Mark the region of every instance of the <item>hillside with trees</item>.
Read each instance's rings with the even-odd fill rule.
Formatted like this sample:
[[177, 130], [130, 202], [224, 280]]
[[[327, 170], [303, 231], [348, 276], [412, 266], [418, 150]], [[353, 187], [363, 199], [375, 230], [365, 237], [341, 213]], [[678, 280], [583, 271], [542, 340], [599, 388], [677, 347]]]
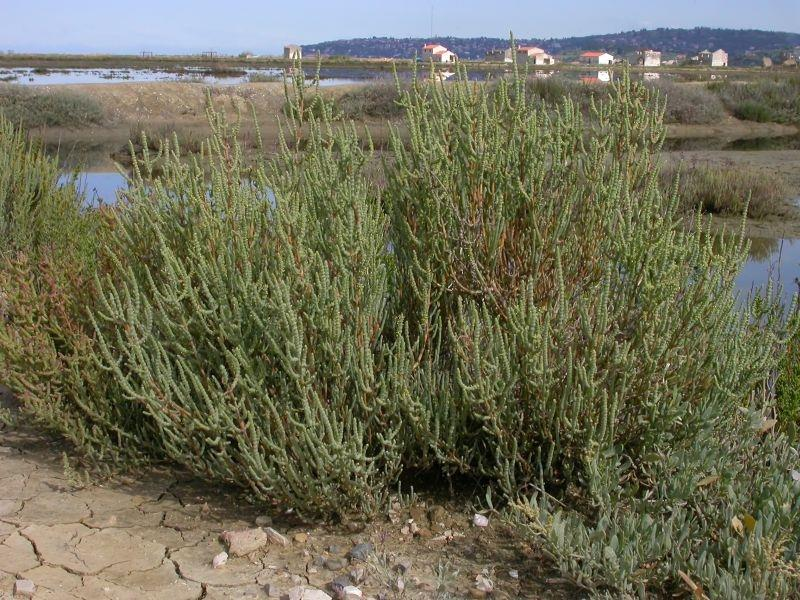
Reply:
[[[778, 32], [752, 29], [741, 30], [699, 27], [691, 29], [677, 29], [663, 28], [578, 37], [522, 39], [517, 41], [521, 44], [540, 45], [555, 54], [568, 55], [591, 49], [602, 49], [613, 53], [625, 54], [647, 46], [668, 53], [680, 53], [691, 54], [706, 49], [724, 48], [729, 53], [732, 62], [746, 62], [747, 57], [775, 54], [800, 47], [800, 33]], [[423, 44], [432, 40], [425, 38], [406, 38], [372, 37], [330, 41], [304, 46], [304, 51], [308, 54], [318, 53], [329, 56], [392, 58], [413, 58]], [[465, 38], [446, 36], [436, 36], [434, 40], [444, 45], [465, 59], [480, 59], [490, 50], [507, 47], [508, 39], [487, 37]]]

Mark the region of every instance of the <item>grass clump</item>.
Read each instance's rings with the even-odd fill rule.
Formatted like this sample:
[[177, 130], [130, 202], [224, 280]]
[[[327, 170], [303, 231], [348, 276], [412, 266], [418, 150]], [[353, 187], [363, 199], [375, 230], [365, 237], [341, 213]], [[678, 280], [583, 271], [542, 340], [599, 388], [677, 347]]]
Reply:
[[760, 79], [750, 82], [716, 82], [709, 85], [709, 89], [718, 95], [725, 106], [733, 115], [740, 119], [761, 122], [792, 123], [800, 123], [800, 77], [790, 76], [777, 79]]
[[[164, 143], [156, 178], [148, 152], [135, 161], [129, 196], [107, 211], [97, 238], [99, 259], [78, 306], [55, 307], [34, 293], [1, 326], [0, 369], [34, 419], [66, 412], [59, 429], [93, 456], [162, 457], [212, 481], [235, 483], [256, 498], [315, 515], [374, 514], [402, 475], [464, 476], [499, 493], [527, 541], [540, 545], [565, 576], [587, 590], [612, 597], [671, 597], [687, 590], [687, 579], [711, 597], [795, 596], [799, 593], [800, 486], [788, 474], [798, 455], [765, 417], [775, 408], [762, 391], [774, 373], [785, 332], [770, 302], [738, 306], [734, 281], [748, 249], [740, 237], [715, 244], [708, 229], [685, 227], [679, 200], [660, 186], [659, 157], [664, 138], [663, 107], [653, 90], [624, 76], [584, 109], [567, 96], [554, 111], [528, 92], [520, 75], [491, 87], [469, 81], [464, 70], [446, 86], [418, 80], [400, 94], [403, 124], [391, 129], [391, 159], [379, 163], [352, 123], [337, 118], [327, 98], [306, 93], [301, 75], [288, 84], [279, 155], [245, 167], [235, 127], [211, 113], [212, 136], [203, 143], [204, 168]], [[63, 342], [49, 330], [31, 329], [23, 315], [59, 315], [70, 315], [82, 350], [59, 353], [60, 366], [5, 349]], [[72, 378], [57, 389], [28, 390], [20, 372], [39, 382], [51, 381], [56, 366]], [[12, 283], [0, 281], [3, 298], [12, 293]], [[378, 167], [380, 187], [367, 175]]]
[[745, 165], [730, 163], [714, 164], [696, 163], [663, 169], [662, 174], [662, 184], [666, 193], [678, 178], [678, 195], [682, 209], [690, 214], [699, 208], [701, 212], [729, 216], [743, 216], [746, 210], [749, 217], [757, 219], [786, 215], [789, 192], [787, 184], [779, 175]]
[[8, 120], [27, 129], [46, 127], [59, 127], [76, 128], [101, 123], [104, 117], [102, 108], [97, 101], [86, 95], [57, 90], [42, 91], [14, 85], [0, 85], [0, 113]]

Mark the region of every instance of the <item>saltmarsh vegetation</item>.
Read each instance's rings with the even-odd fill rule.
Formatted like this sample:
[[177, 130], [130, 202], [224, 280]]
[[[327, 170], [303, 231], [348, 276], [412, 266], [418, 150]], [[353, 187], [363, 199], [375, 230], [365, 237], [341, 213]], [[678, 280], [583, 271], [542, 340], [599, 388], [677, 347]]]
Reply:
[[699, 210], [703, 213], [739, 217], [746, 212], [748, 216], [757, 219], [785, 215], [792, 208], [787, 200], [790, 195], [786, 181], [779, 175], [746, 165], [730, 162], [721, 164], [697, 163], [681, 164], [663, 168], [661, 172], [662, 185], [667, 192], [677, 183], [681, 207], [689, 214]]
[[[61, 208], [68, 223], [88, 224], [89, 253], [42, 225], [37, 245], [3, 248], [0, 372], [20, 398], [23, 414], [72, 440], [89, 458], [128, 461], [166, 459], [213, 481], [236, 483], [261, 500], [275, 500], [308, 514], [375, 513], [399, 478], [423, 471], [475, 479], [505, 498], [506, 516], [576, 584], [599, 596], [646, 597], [693, 591], [697, 597], [789, 597], [799, 593], [800, 488], [797, 451], [775, 425], [771, 388], [787, 329], [768, 299], [743, 307], [735, 299], [734, 278], [747, 252], [740, 237], [718, 243], [701, 222], [686, 228], [678, 193], [661, 191], [658, 154], [664, 139], [663, 104], [653, 90], [624, 77], [590, 102], [588, 116], [568, 97], [553, 111], [529, 95], [521, 76], [492, 87], [468, 81], [463, 72], [454, 83], [439, 84], [420, 79], [398, 93], [404, 121], [391, 135], [391, 153], [380, 164], [382, 186], [373, 185], [374, 156], [355, 126], [338, 118], [324, 96], [307, 94], [300, 75], [288, 91], [279, 155], [250, 164], [237, 143], [238, 128], [210, 113], [213, 135], [202, 146], [200, 159], [184, 159], [174, 140], [136, 160], [130, 190], [117, 207], [87, 213], [75, 202]], [[19, 134], [6, 122], [0, 148], [18, 155], [36, 151], [16, 142]], [[46, 185], [28, 204], [55, 206], [55, 191]], [[54, 259], [51, 277], [29, 258]]]
[[75, 128], [101, 123], [104, 117], [103, 109], [98, 102], [90, 96], [73, 92], [58, 90], [34, 90], [23, 86], [0, 83], [0, 114], [8, 120], [27, 129], [33, 128], [57, 126]]

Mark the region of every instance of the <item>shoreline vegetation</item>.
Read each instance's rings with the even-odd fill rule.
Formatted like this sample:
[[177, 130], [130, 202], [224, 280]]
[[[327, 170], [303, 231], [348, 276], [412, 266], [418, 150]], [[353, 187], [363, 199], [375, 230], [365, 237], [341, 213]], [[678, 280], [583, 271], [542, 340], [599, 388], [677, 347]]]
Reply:
[[684, 186], [665, 186], [661, 178], [666, 97], [624, 74], [597, 99], [563, 97], [552, 111], [519, 75], [495, 85], [475, 84], [462, 71], [447, 86], [420, 79], [399, 93], [401, 127], [390, 128], [386, 154], [377, 157], [367, 130], [337, 116], [335, 99], [308, 88], [299, 74], [273, 103], [273, 126], [284, 132], [275, 151], [252, 159], [242, 150], [240, 126], [214, 104], [232, 111], [231, 98], [207, 97], [210, 135], [198, 144], [204, 163], [180, 152], [168, 137], [156, 152], [133, 153], [131, 185], [117, 205], [86, 209], [73, 184], [59, 185], [59, 162], [0, 115], [0, 228], [6, 242], [0, 252], [0, 380], [16, 394], [17, 410], [0, 414], [12, 426], [21, 420], [68, 441], [92, 468], [123, 469], [159, 461], [182, 467], [208, 483], [234, 485], [257, 501], [310, 518], [336, 520], [384, 517], [390, 492], [421, 477], [470, 492], [463, 499], [508, 524], [516, 542], [540, 556], [580, 593], [602, 598], [796, 597], [800, 592], [800, 482], [796, 398], [797, 322], [768, 290], [742, 305], [734, 285], [749, 246], [741, 236], [720, 237], [701, 224], [686, 228], [685, 213], [710, 188], [737, 200], [742, 188], [765, 182], [744, 172], [739, 182], [693, 166]]

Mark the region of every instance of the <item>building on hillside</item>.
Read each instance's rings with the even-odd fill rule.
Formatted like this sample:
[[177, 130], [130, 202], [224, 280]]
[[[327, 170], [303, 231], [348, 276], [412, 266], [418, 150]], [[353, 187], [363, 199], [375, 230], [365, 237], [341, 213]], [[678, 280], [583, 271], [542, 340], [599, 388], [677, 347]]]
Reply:
[[772, 58], [768, 56], [764, 56], [763, 58], [762, 56], [762, 66], [765, 68], [770, 68], [774, 65], [773, 64]]
[[534, 65], [551, 65], [555, 63], [554, 57], [542, 49], [534, 46], [521, 46], [517, 48], [517, 60], [518, 64], [522, 64], [526, 63]]
[[422, 56], [424, 61], [432, 61], [436, 63], [454, 63], [457, 59], [456, 54], [450, 51], [445, 47], [439, 44], [430, 43], [423, 46], [423, 51]]
[[582, 62], [590, 64], [605, 65], [609, 65], [613, 64], [614, 58], [612, 54], [596, 51], [588, 51], [582, 53], [580, 57]]
[[490, 62], [498, 62], [509, 63], [513, 62], [513, 49], [500, 50], [496, 49], [486, 53], [485, 57], [485, 61]]
[[792, 57], [785, 60], [782, 64], [786, 67], [797, 67], [798, 65], [798, 61], [796, 58]]
[[298, 60], [302, 59], [302, 47], [298, 45], [293, 44], [289, 44], [284, 46], [284, 59], [293, 60]]
[[645, 49], [638, 51], [638, 64], [647, 67], [658, 67], [662, 65], [661, 52], [659, 51], [648, 49]]

